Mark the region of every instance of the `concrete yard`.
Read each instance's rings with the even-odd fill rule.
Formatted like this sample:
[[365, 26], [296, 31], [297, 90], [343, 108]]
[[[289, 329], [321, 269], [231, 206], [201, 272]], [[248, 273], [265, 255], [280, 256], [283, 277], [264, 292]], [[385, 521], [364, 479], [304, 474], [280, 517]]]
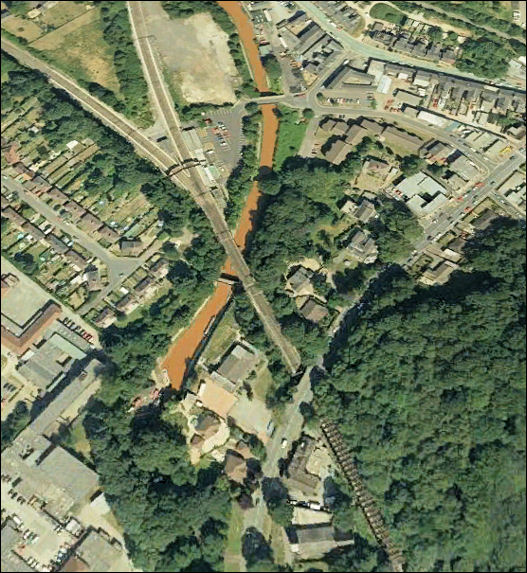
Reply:
[[153, 46], [160, 54], [163, 62], [169, 72], [171, 81], [188, 103], [204, 102], [217, 104], [230, 103], [236, 101], [235, 88], [241, 82], [227, 44], [228, 38], [227, 34], [221, 30], [208, 13], [200, 13], [185, 19], [170, 19], [158, 1], [143, 3], [146, 24], [153, 37]]

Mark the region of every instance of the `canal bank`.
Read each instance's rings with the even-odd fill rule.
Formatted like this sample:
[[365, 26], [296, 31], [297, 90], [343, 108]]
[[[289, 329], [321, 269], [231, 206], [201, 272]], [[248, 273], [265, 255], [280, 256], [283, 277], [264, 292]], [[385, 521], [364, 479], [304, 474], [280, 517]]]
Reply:
[[[170, 348], [162, 364], [172, 386], [176, 389], [180, 388], [201, 346], [202, 340], [206, 337], [211, 326], [220, 315], [232, 296], [232, 286], [218, 281], [213, 294], [197, 314], [188, 328], [179, 335]], [[260, 59], [250, 20], [243, 10], [240, 2], [217, 2], [229, 15], [236, 26], [258, 90], [262, 93], [268, 92], [267, 78]], [[272, 168], [279, 121], [273, 104], [262, 105], [262, 131], [260, 155], [260, 167]], [[236, 242], [241, 249], [245, 248], [247, 238], [253, 227], [254, 215], [258, 208], [261, 195], [257, 183], [254, 182], [240, 217], [234, 236]], [[228, 259], [222, 271], [230, 275], [234, 274]]]

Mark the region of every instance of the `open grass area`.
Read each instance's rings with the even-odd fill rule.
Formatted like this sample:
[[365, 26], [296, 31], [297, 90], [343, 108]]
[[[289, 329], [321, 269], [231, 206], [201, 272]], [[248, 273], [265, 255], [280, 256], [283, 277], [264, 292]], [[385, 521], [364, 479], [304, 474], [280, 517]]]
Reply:
[[286, 159], [297, 154], [304, 138], [307, 127], [307, 122], [303, 117], [301, 112], [287, 107], [279, 105], [278, 109], [280, 113], [280, 120], [277, 140], [274, 158], [274, 169], [279, 170]]
[[78, 417], [70, 427], [68, 433], [63, 442], [66, 447], [76, 452], [83, 458], [92, 463], [91, 453], [91, 449], [89, 441], [86, 435], [83, 424], [84, 416], [83, 414]]
[[48, 26], [51, 26], [56, 29], [85, 13], [87, 10], [88, 3], [83, 2], [65, 1], [56, 2], [56, 5], [44, 11], [40, 19], [42, 23]]
[[241, 539], [243, 531], [243, 524], [244, 520], [243, 511], [236, 502], [233, 502], [232, 507], [230, 524], [226, 540], [224, 570], [227, 572], [231, 572], [240, 571], [241, 551]]
[[2, 28], [11, 34], [18, 37], [31, 42], [35, 40], [41, 36], [43, 32], [41, 28], [34, 22], [20, 16], [13, 16], [2, 22]]
[[45, 53], [47, 60], [56, 65], [74, 77], [89, 82], [96, 82], [114, 92], [119, 92], [119, 84], [113, 64], [113, 51], [103, 38], [100, 8], [94, 8], [89, 11], [40, 38], [31, 44], [32, 47]]
[[239, 328], [234, 318], [234, 308], [230, 307], [226, 312], [215, 330], [202, 354], [202, 359], [207, 363], [216, 363], [229, 347], [238, 332]]
[[369, 13], [372, 18], [377, 19], [383, 20], [389, 22], [399, 25], [403, 25], [406, 18], [404, 14], [395, 8], [386, 4], [380, 3], [374, 5], [371, 9]]

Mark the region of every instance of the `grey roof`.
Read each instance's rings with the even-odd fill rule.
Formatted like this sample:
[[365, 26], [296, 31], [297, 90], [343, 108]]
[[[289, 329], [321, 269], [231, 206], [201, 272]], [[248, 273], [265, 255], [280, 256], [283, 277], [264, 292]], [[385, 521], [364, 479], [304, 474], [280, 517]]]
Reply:
[[217, 371], [220, 375], [236, 384], [242, 381], [249, 373], [251, 369], [255, 366], [259, 359], [257, 356], [240, 344], [236, 344], [229, 354], [223, 361]]
[[294, 290], [299, 290], [304, 287], [308, 285], [313, 273], [312, 271], [303, 267], [299, 267], [288, 279], [289, 283]]
[[328, 312], [327, 308], [323, 305], [314, 300], [315, 299], [310, 298], [302, 307], [300, 311], [303, 316], [307, 319], [314, 322], [318, 322], [327, 316]]
[[88, 534], [76, 548], [76, 552], [88, 566], [90, 571], [97, 571], [104, 572], [120, 570], [116, 568], [116, 564], [122, 558], [123, 550], [119, 543], [115, 541], [111, 542], [100, 533], [92, 529]]
[[42, 460], [39, 466], [46, 475], [59, 487], [65, 490], [73, 499], [78, 501], [86, 499], [97, 489], [98, 483], [98, 478], [96, 473], [83, 464], [61, 447], [56, 447]]

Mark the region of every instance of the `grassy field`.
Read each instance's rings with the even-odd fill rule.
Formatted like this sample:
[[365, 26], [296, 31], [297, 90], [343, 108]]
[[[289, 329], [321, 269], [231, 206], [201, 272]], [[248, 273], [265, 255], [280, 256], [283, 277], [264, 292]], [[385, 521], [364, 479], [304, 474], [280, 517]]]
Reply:
[[373, 6], [369, 13], [372, 18], [387, 21], [398, 25], [402, 25], [407, 17], [403, 13], [389, 5], [380, 3]]
[[304, 138], [307, 127], [307, 121], [298, 122], [303, 119], [301, 112], [292, 109], [285, 106], [278, 106], [281, 115], [277, 140], [274, 158], [274, 169], [279, 170], [286, 159], [297, 154]]
[[14, 35], [30, 42], [34, 41], [42, 35], [43, 31], [36, 23], [20, 16], [13, 16], [5, 20], [2, 24], [2, 28]]
[[87, 3], [70, 1], [61, 1], [51, 8], [46, 10], [41, 17], [41, 22], [56, 29], [83, 14], [87, 11]]
[[230, 522], [226, 542], [225, 553], [224, 570], [227, 572], [231, 572], [240, 571], [241, 539], [243, 531], [243, 511], [236, 502], [233, 502]]
[[84, 426], [83, 425], [84, 415], [80, 415], [68, 430], [70, 430], [64, 441], [65, 446], [77, 452], [83, 458], [92, 463], [90, 444], [85, 432]]
[[224, 353], [229, 347], [238, 332], [239, 328], [234, 318], [234, 308], [230, 307], [225, 314], [214, 332], [202, 354], [202, 359], [208, 363], [215, 363]]
[[31, 47], [44, 52], [51, 63], [56, 65], [74, 77], [89, 81], [94, 81], [114, 92], [119, 92], [119, 84], [113, 64], [113, 51], [104, 40], [102, 32], [100, 18], [100, 8], [95, 8], [82, 15], [40, 38], [31, 44]]

